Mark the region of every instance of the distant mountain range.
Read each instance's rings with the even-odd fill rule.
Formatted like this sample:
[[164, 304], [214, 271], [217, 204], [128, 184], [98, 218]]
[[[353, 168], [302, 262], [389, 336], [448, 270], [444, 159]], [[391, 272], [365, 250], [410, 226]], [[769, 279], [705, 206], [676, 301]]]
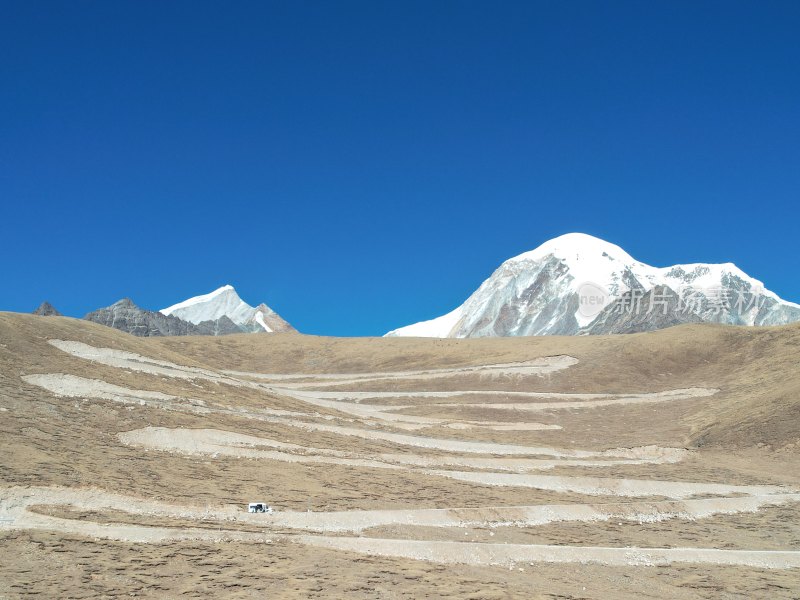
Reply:
[[221, 335], [237, 333], [276, 333], [294, 331], [293, 327], [265, 304], [261, 304], [257, 307], [251, 307], [242, 300], [232, 286], [226, 285], [208, 294], [194, 297], [159, 311], [153, 311], [140, 308], [129, 299], [125, 298], [108, 307], [99, 309], [87, 314], [84, 319], [118, 329], [137, 336], [208, 335]]
[[505, 261], [461, 306], [443, 316], [390, 331], [386, 336], [403, 336], [455, 338], [503, 336], [560, 335], [628, 333], [658, 329], [683, 323], [723, 323], [741, 325], [778, 325], [800, 320], [800, 305], [785, 301], [731, 263], [719, 264], [691, 264], [657, 268], [638, 262], [620, 247], [586, 234], [572, 233], [548, 241], [536, 249]]
[[[733, 264], [688, 264], [659, 268], [637, 261], [620, 247], [590, 235], [573, 232], [551, 240], [533, 250], [505, 261], [461, 306], [442, 316], [389, 331], [386, 336], [449, 338], [632, 333], [659, 329], [685, 323], [712, 323], [742, 325], [777, 325], [800, 321], [800, 305], [783, 300]], [[278, 333], [296, 330], [263, 302], [254, 308], [243, 301], [232, 286], [226, 285], [208, 294], [197, 296], [157, 311], [142, 309], [127, 298], [85, 315], [85, 319], [139, 336], [220, 335], [239, 333]], [[47, 301], [34, 312], [40, 315], [60, 315]]]

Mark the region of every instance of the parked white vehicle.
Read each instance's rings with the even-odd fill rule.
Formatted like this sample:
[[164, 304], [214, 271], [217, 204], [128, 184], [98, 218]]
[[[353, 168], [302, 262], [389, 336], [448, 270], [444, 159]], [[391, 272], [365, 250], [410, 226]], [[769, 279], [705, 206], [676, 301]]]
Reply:
[[263, 502], [248, 503], [248, 513], [262, 513], [273, 514], [273, 508]]

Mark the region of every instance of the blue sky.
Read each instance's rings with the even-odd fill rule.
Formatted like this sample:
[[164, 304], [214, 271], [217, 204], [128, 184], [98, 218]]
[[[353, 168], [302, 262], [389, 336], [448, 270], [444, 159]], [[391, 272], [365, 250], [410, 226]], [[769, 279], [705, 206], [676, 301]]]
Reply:
[[504, 260], [565, 232], [583, 231], [619, 244], [637, 259], [658, 266], [683, 262], [733, 262], [785, 298], [800, 302], [800, 254], [797, 249], [800, 175], [800, 3], [794, 2], [404, 2], [0, 2], [0, 309], [28, 312], [47, 298], [66, 314], [77, 316], [126, 296], [154, 310], [231, 282], [250, 304], [265, 301], [303, 332], [331, 335], [371, 335], [452, 310]]

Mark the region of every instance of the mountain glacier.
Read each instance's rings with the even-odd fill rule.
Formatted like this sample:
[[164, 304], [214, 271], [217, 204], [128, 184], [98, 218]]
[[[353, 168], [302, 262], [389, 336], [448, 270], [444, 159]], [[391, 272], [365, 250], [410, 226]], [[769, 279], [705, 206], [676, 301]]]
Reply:
[[659, 268], [637, 261], [620, 247], [587, 234], [573, 233], [555, 238], [530, 251], [505, 261], [460, 307], [440, 317], [393, 330], [386, 336], [443, 337], [475, 337], [625, 333], [657, 329], [681, 323], [706, 322], [745, 325], [776, 325], [800, 320], [800, 305], [784, 301], [733, 264], [690, 264]]

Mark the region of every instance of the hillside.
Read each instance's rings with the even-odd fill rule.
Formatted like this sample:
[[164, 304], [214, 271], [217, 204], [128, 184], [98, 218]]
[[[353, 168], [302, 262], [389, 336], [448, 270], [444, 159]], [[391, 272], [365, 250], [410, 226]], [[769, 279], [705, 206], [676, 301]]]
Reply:
[[[796, 451], [800, 435], [800, 378], [797, 367], [800, 325], [760, 328], [689, 324], [636, 335], [461, 339], [375, 338], [322, 338], [295, 334], [138, 338], [98, 324], [67, 318], [0, 313], [0, 548], [7, 559], [0, 567], [0, 595], [43, 594], [77, 597], [104, 595], [199, 596], [371, 597], [402, 584], [404, 595], [446, 597], [528, 595], [531, 589], [547, 589], [551, 597], [691, 597], [721, 595], [789, 597], [800, 583], [800, 460]], [[247, 502], [266, 501], [276, 509], [272, 515], [247, 514]]]

